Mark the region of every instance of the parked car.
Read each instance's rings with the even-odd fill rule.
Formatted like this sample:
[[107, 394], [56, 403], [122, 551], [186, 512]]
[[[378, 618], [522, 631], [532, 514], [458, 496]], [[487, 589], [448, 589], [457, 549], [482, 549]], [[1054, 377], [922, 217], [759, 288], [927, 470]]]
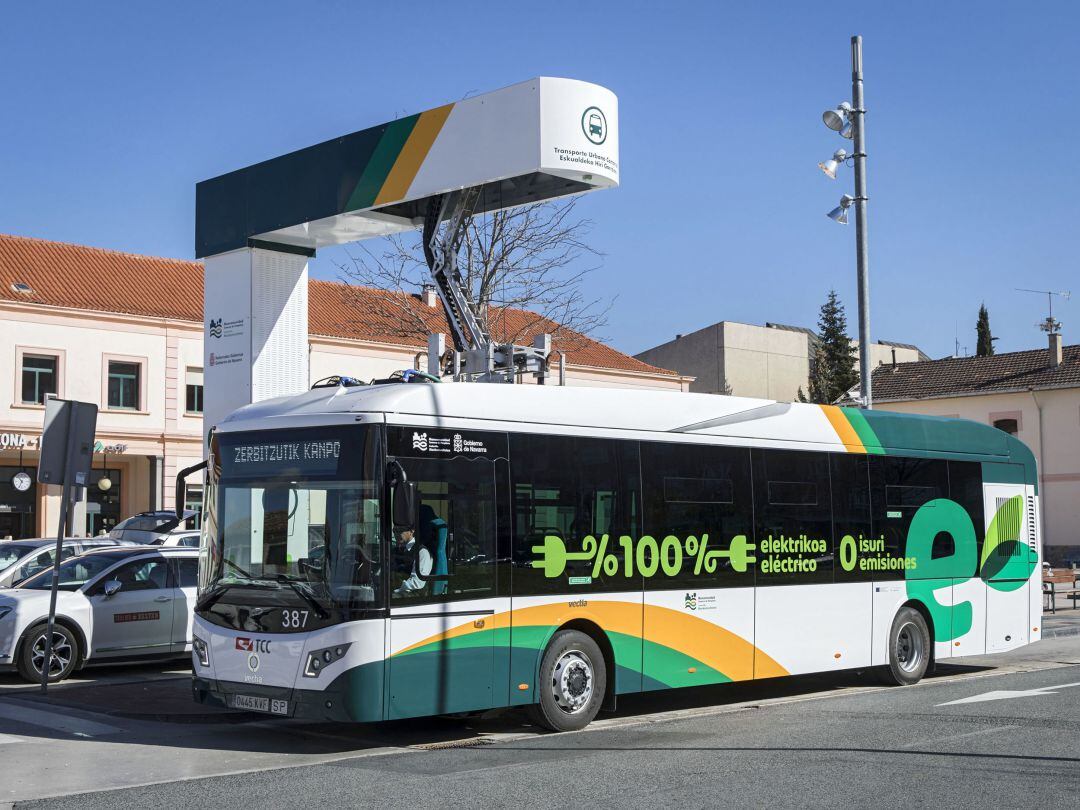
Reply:
[[[129, 546], [93, 550], [60, 563], [59, 586], [49, 676], [51, 683], [62, 680], [84, 665], [131, 660], [182, 658], [190, 653], [198, 566], [197, 549]], [[32, 682], [40, 680], [44, 659], [52, 573], [45, 570], [15, 588], [0, 592], [0, 669], [16, 669], [23, 678]]]
[[197, 530], [174, 530], [167, 534], [150, 541], [149, 545], [169, 547], [178, 547], [199, 548], [201, 532]]
[[177, 529], [194, 529], [194, 523], [198, 516], [197, 512], [189, 510], [184, 512], [183, 518], [179, 518], [173, 510], [162, 510], [139, 513], [120, 522], [109, 532], [108, 536], [115, 539], [124, 539], [147, 544]]
[[[25, 580], [46, 569], [51, 569], [55, 553], [56, 538], [36, 538], [16, 541], [0, 541], [0, 589], [15, 587]], [[91, 538], [68, 538], [63, 540], [61, 548], [61, 560], [76, 556], [94, 548], [136, 545], [132, 541], [120, 540], [107, 537], [93, 537]]]

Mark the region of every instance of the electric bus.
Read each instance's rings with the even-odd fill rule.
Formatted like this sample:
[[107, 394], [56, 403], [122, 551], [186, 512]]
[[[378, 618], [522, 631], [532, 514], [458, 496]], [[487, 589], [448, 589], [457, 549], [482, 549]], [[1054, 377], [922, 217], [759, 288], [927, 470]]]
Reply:
[[210, 439], [193, 640], [194, 699], [287, 717], [365, 722], [526, 706], [535, 722], [555, 731], [582, 728], [623, 694], [825, 671], [874, 668], [894, 684], [916, 683], [938, 660], [1013, 649], [1038, 640], [1041, 618], [1039, 507], [1034, 457], [1020, 440], [988, 426], [962, 420], [712, 395], [554, 386], [439, 383], [408, 374], [409, 381], [322, 388], [241, 408], [217, 425]]

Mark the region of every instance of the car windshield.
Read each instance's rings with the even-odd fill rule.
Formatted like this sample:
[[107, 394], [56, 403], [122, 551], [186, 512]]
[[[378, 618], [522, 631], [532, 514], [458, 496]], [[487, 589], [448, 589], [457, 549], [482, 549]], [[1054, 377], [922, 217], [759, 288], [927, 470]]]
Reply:
[[203, 591], [227, 586], [232, 600], [242, 588], [277, 589], [285, 599], [314, 599], [325, 607], [367, 608], [378, 604], [381, 577], [380, 484], [373, 472], [374, 453], [365, 428], [338, 428], [223, 436], [214, 448], [221, 480], [207, 488], [205, 517], [209, 559], [202, 579]]
[[5, 542], [0, 542], [0, 570], [8, 568], [24, 556], [35, 550], [38, 546]]
[[[117, 557], [111, 554], [89, 554], [72, 558], [62, 563], [59, 567], [59, 590], [76, 591], [89, 581], [118, 561]], [[53, 569], [49, 568], [28, 579], [20, 584], [20, 588], [47, 590], [51, 588]]]

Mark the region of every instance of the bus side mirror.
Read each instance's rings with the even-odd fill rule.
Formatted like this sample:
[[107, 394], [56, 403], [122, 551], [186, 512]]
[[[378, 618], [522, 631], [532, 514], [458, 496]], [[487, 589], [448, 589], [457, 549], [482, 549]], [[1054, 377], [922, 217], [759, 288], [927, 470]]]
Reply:
[[395, 531], [410, 531], [414, 529], [416, 510], [416, 483], [399, 479], [394, 484], [392, 494], [393, 502], [392, 511], [393, 527]]
[[183, 520], [186, 500], [186, 478], [193, 473], [207, 468], [208, 462], [204, 460], [198, 464], [186, 468], [179, 471], [176, 478], [175, 501], [175, 512], [178, 519]]

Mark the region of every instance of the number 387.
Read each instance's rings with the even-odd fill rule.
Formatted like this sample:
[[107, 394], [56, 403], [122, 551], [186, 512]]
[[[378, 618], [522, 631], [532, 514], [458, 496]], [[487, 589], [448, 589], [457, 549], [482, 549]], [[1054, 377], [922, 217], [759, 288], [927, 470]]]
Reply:
[[309, 614], [308, 610], [291, 610], [287, 609], [282, 611], [282, 629], [301, 629], [306, 626]]

